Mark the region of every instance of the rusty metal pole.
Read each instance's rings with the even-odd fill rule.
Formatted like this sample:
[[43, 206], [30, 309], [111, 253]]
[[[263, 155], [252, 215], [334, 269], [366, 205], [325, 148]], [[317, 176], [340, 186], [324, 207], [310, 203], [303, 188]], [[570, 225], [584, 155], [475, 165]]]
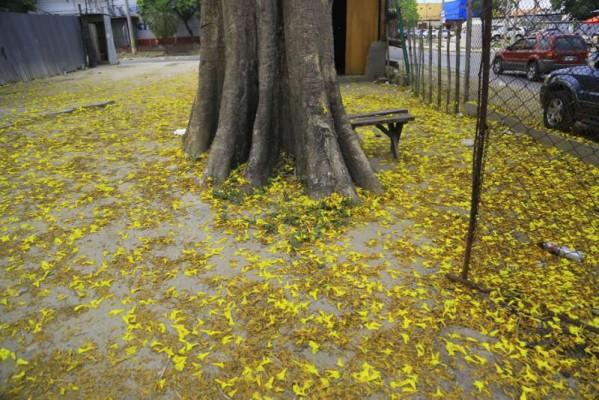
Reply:
[[473, 243], [474, 242], [478, 219], [478, 213], [481, 197], [484, 166], [484, 153], [488, 136], [487, 121], [487, 113], [489, 90], [491, 39], [492, 11], [492, 0], [483, 0], [483, 43], [481, 69], [479, 73], [479, 82], [480, 86], [478, 108], [477, 112], [478, 117], [473, 158], [473, 176], [470, 217], [469, 227], [466, 239], [466, 245], [464, 262], [460, 277], [467, 281], [470, 267]]
[[456, 66], [455, 89], [454, 107], [453, 111], [454, 115], [459, 113], [460, 95], [460, 77], [461, 71], [460, 73], [461, 63], [461, 40], [462, 24], [461, 20], [458, 24], [456, 32], [455, 50], [456, 58]]
[[472, 39], [472, 16], [473, 8], [472, 6], [473, 0], [468, 0], [467, 7], [466, 37], [465, 42], [465, 68], [464, 85], [464, 89], [463, 102], [465, 103], [470, 100], [470, 87], [471, 61]]

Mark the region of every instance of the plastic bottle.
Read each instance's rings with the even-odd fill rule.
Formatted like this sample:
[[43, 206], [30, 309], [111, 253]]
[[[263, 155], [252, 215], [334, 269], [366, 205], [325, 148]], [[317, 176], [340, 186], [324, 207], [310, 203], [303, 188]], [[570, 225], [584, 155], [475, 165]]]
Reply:
[[573, 250], [565, 246], [562, 246], [552, 242], [543, 242], [538, 244], [544, 249], [555, 255], [566, 258], [570, 260], [578, 262], [582, 262], [584, 255], [582, 252]]

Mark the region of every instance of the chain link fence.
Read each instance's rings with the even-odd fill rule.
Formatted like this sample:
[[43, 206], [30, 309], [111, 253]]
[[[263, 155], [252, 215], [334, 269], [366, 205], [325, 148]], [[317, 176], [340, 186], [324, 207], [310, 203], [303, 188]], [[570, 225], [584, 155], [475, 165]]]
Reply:
[[[467, 113], [478, 118], [473, 158], [473, 183], [471, 221], [465, 258], [459, 279], [475, 284], [480, 288], [502, 288], [519, 298], [524, 297], [547, 305], [549, 310], [561, 310], [582, 320], [591, 318], [599, 304], [597, 287], [599, 254], [599, 65], [596, 60], [599, 19], [589, 10], [586, 19], [576, 19], [563, 10], [552, 10], [550, 4], [533, 0], [485, 2], [460, 2], [460, 12], [446, 15], [445, 23], [436, 26], [426, 25], [391, 34], [390, 44], [402, 47], [395, 52], [408, 54], [408, 63], [398, 56], [393, 67], [398, 79], [409, 86], [413, 94], [432, 106], [449, 113]], [[589, 304], [560, 304], [560, 293], [583, 291], [592, 299]], [[548, 291], [556, 296], [547, 296]]]

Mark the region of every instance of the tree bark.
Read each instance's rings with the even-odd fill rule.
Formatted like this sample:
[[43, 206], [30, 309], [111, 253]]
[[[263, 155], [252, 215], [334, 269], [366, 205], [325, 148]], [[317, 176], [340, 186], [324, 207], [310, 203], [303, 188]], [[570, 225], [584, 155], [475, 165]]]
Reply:
[[217, 185], [225, 180], [233, 168], [246, 162], [245, 177], [253, 187], [265, 185], [282, 151], [294, 156], [298, 177], [304, 182], [311, 197], [318, 198], [337, 193], [358, 201], [355, 185], [378, 193], [383, 190], [365, 155], [345, 113], [335, 71], [331, 12], [332, 0], [249, 0], [229, 1], [201, 0], [202, 15], [199, 84], [184, 142], [184, 149], [193, 159], [209, 150], [203, 181], [209, 179]]
[[198, 88], [192, 109], [186, 134], [184, 140], [184, 149], [192, 159], [196, 159], [204, 152], [208, 151], [215, 135], [219, 120], [221, 94], [224, 78], [224, 47], [221, 4], [219, 0], [202, 0], [200, 61], [199, 72], [200, 76]]

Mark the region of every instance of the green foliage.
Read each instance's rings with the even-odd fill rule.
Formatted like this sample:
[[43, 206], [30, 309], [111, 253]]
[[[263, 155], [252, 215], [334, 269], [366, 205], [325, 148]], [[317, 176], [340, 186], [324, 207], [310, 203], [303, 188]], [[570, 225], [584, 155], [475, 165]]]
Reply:
[[418, 22], [419, 18], [417, 7], [417, 0], [395, 0], [395, 6], [401, 8], [402, 19], [405, 28], [411, 28], [416, 26]]
[[[200, 8], [200, 4], [199, 0], [138, 0], [138, 4], [142, 17], [148, 24], [154, 33], [160, 40], [164, 40], [169, 36], [175, 33], [177, 28], [177, 17], [183, 22], [190, 35], [193, 36], [193, 33], [189, 25], [189, 21], [193, 18], [199, 16]], [[158, 30], [162, 30], [165, 25], [165, 22], [174, 23], [174, 30], [169, 34], [163, 37], [158, 33], [152, 24], [151, 19]]]
[[189, 20], [194, 17], [199, 15], [200, 4], [198, 0], [171, 0], [171, 3], [175, 12], [184, 22]]
[[599, 0], [551, 0], [551, 5], [554, 10], [562, 10], [567, 13], [571, 15], [574, 19], [583, 20], [588, 18], [591, 16], [591, 12], [599, 9]]
[[178, 19], [170, 0], [139, 0], [137, 3], [140, 9], [140, 13], [143, 19], [149, 26], [160, 42], [164, 42], [167, 38], [176, 33], [178, 24]]
[[[492, 13], [493, 17], [498, 18], [502, 18], [506, 16], [510, 11], [518, 8], [518, 0], [510, 0], [506, 1], [502, 0], [492, 0]], [[473, 0], [472, 5], [473, 15], [482, 17], [483, 11], [483, 0]]]
[[194, 17], [198, 17], [200, 13], [200, 4], [199, 0], [171, 0], [175, 12], [179, 17], [184, 24], [188, 32], [193, 39], [194, 34], [188, 22]]
[[34, 11], [36, 8], [37, 0], [0, 0], [0, 12], [16, 12], [25, 13], [30, 11]]

